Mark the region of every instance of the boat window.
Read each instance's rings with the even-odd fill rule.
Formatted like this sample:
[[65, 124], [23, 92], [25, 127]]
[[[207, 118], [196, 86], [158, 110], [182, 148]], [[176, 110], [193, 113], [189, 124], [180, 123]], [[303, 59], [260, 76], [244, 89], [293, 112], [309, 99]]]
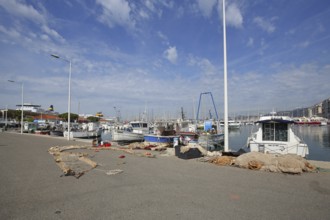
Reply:
[[131, 123], [131, 125], [133, 128], [137, 128], [140, 127], [138, 123]]
[[148, 127], [148, 124], [147, 123], [143, 123], [143, 127], [146, 128]]
[[273, 125], [275, 124], [264, 124], [262, 125], [263, 129], [263, 138], [262, 136], [263, 141], [273, 141], [274, 139], [274, 127]]
[[263, 131], [263, 138], [262, 136], [263, 141], [288, 141], [288, 128], [287, 124], [268, 123], [265, 124], [264, 123], [262, 127]]
[[288, 141], [288, 125], [286, 124], [275, 124], [275, 141]]

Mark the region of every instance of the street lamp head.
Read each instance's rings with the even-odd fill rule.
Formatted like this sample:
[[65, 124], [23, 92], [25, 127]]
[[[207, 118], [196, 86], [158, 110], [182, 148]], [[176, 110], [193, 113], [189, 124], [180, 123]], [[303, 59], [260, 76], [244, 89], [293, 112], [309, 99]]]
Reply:
[[53, 54], [50, 55], [53, 57], [58, 59], [61, 58], [57, 55]]
[[10, 80], [7, 81], [10, 82], [14, 83], [16, 81]]

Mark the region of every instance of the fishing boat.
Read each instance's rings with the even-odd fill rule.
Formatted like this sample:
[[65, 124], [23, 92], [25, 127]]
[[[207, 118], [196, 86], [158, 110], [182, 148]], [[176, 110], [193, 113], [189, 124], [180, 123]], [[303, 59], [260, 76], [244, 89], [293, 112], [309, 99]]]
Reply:
[[113, 141], [122, 142], [126, 142], [143, 141], [144, 139], [144, 134], [148, 134], [149, 132], [149, 125], [147, 122], [139, 121], [131, 121], [126, 125], [120, 128], [118, 128], [114, 130], [112, 130], [112, 139]]
[[95, 123], [89, 123], [85, 125], [84, 125], [83, 129], [80, 129], [76, 127], [73, 125], [72, 129], [70, 129], [70, 133], [67, 130], [63, 132], [63, 136], [66, 137], [67, 137], [70, 135], [70, 138], [79, 138], [86, 139], [100, 137], [102, 132], [102, 128], [100, 127]]
[[[70, 138], [79, 138], [86, 139], [100, 137], [102, 132], [102, 129], [100, 129], [96, 131], [70, 131]], [[69, 133], [68, 131], [64, 131], [63, 134], [64, 137], [68, 137]]]
[[145, 142], [156, 143], [164, 143], [173, 144], [175, 136], [176, 137], [177, 137], [176, 132], [174, 129], [174, 123], [168, 122], [155, 122], [153, 126], [153, 133], [149, 134], [144, 134], [144, 140]]
[[211, 111], [209, 111], [210, 115], [210, 120], [204, 120], [203, 125], [203, 131], [199, 131], [198, 144], [201, 146], [205, 149], [209, 151], [216, 151], [223, 150], [224, 138], [224, 132], [222, 128], [221, 127], [216, 107], [213, 97], [212, 93], [210, 92], [202, 92], [204, 93], [200, 93], [198, 108], [197, 112], [196, 121], [197, 123], [199, 120], [199, 111], [203, 95], [210, 95], [211, 99], [214, 108], [215, 118], [216, 116], [215, 121], [212, 117]]
[[291, 126], [294, 122], [290, 117], [286, 116], [278, 116], [273, 115], [269, 116], [263, 116], [256, 122], [258, 125], [258, 130], [249, 137], [247, 141], [247, 145], [250, 149], [251, 152], [259, 152], [273, 154], [293, 154], [305, 157], [309, 154], [309, 150], [307, 145], [301, 141], [299, 137], [295, 135], [293, 131]]

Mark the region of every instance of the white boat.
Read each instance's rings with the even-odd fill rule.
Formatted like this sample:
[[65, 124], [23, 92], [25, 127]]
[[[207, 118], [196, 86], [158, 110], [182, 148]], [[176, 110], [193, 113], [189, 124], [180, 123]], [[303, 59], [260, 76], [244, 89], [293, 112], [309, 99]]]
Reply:
[[[100, 129], [96, 131], [70, 131], [70, 138], [87, 138], [85, 139], [91, 138], [100, 137], [102, 132], [102, 130]], [[64, 131], [63, 134], [64, 137], [68, 137], [69, 133], [68, 131]]]
[[286, 116], [262, 116], [258, 122], [258, 131], [252, 134], [247, 140], [247, 144], [251, 152], [259, 152], [273, 154], [293, 154], [298, 155], [302, 157], [306, 157], [309, 153], [308, 146], [299, 139], [294, 133], [291, 126], [294, 122], [290, 117]]
[[326, 126], [328, 124], [327, 121], [321, 121], [320, 124], [320, 126]]
[[239, 129], [241, 125], [242, 124], [238, 121], [230, 120], [228, 122], [228, 128], [231, 129]]
[[117, 129], [112, 131], [112, 139], [113, 141], [122, 142], [144, 141], [144, 134], [148, 134], [149, 132], [149, 126], [147, 122], [137, 121], [131, 121], [128, 126], [124, 126], [124, 129]]

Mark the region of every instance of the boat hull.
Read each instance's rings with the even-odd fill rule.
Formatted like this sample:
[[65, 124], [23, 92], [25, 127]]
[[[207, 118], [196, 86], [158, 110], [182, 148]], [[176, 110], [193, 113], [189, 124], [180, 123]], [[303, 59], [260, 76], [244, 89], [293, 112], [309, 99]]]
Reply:
[[62, 136], [63, 138], [64, 134], [63, 136], [63, 131], [58, 131], [54, 130], [56, 131], [50, 131], [50, 135], [53, 136]]
[[291, 146], [286, 143], [270, 143], [262, 142], [260, 143], [251, 141], [249, 144], [250, 150], [252, 152], [259, 152], [269, 154], [292, 154], [297, 155], [302, 157], [306, 157], [309, 153], [309, 150], [307, 145], [303, 143], [296, 144]]
[[223, 150], [224, 134], [202, 134], [204, 135], [200, 135], [198, 139], [198, 144], [204, 148], [204, 149], [212, 151], [215, 150]]
[[[70, 138], [77, 138], [86, 139], [100, 137], [101, 135], [101, 133], [97, 131], [71, 131], [70, 134]], [[68, 137], [69, 133], [68, 131], [64, 131], [63, 134], [64, 137]]]
[[174, 139], [177, 136], [167, 136], [151, 135], [144, 135], [144, 138], [145, 142], [162, 143], [173, 143]]
[[125, 131], [116, 131], [116, 130], [112, 132], [112, 140], [118, 142], [128, 142], [139, 141], [143, 141], [144, 139], [144, 138], [143, 134], [136, 133]]

